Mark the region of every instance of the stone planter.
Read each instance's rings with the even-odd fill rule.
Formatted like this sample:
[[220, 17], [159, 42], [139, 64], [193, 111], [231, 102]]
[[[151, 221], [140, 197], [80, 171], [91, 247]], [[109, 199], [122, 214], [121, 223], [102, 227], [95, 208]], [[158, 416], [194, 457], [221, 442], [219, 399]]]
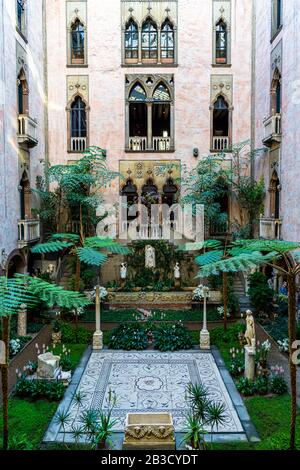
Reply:
[[53, 346], [54, 346], [61, 343], [61, 338], [62, 334], [60, 330], [59, 332], [52, 332], [52, 337], [51, 335]]
[[128, 413], [126, 418], [125, 429], [125, 435], [123, 443], [123, 449], [128, 450], [175, 450], [175, 434], [173, 422], [171, 414], [166, 412], [159, 412], [157, 413]]

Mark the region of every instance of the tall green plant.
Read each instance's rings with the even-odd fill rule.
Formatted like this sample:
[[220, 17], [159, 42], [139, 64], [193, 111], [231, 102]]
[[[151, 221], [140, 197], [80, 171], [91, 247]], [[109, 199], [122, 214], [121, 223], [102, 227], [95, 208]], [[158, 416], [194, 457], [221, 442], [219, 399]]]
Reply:
[[22, 304], [26, 304], [28, 308], [41, 300], [50, 306], [57, 305], [61, 307], [74, 308], [83, 307], [91, 303], [88, 299], [80, 293], [66, 290], [54, 284], [51, 284], [38, 278], [34, 278], [26, 275], [17, 274], [12, 278], [8, 278], [6, 275], [0, 276], [0, 316], [2, 320], [2, 339], [5, 345], [6, 357], [5, 364], [2, 365], [2, 384], [3, 406], [3, 447], [6, 451], [8, 447], [9, 430], [8, 421], [8, 379], [9, 357], [9, 334], [10, 317], [18, 312]]

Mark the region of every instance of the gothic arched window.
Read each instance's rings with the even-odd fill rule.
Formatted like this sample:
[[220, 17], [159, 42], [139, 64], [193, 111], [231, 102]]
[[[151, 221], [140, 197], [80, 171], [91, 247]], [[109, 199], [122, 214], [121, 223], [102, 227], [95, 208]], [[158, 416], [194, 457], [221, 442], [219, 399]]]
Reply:
[[74, 100], [71, 106], [70, 111], [70, 127], [71, 147], [71, 151], [77, 152], [79, 151], [83, 151], [86, 149], [87, 131], [87, 119], [86, 106], [81, 97], [77, 96]]
[[17, 83], [18, 95], [18, 114], [20, 115], [29, 113], [29, 109], [28, 96], [29, 96], [28, 87], [25, 74], [23, 70], [24, 69], [22, 69], [18, 77]]
[[85, 53], [85, 32], [84, 27], [80, 21], [76, 20], [71, 29], [71, 60], [72, 64], [82, 64], [84, 63]]
[[220, 20], [216, 25], [216, 63], [226, 64], [227, 62], [227, 27], [226, 23], [222, 20]]
[[217, 97], [217, 98], [212, 109], [212, 131], [213, 135], [212, 150], [216, 151], [220, 151], [229, 150], [230, 144], [231, 134], [230, 130], [231, 116], [231, 112], [227, 103], [224, 97], [221, 95]]
[[125, 59], [137, 59], [138, 57], [138, 29], [137, 25], [132, 18], [127, 23], [125, 31]]
[[158, 36], [157, 27], [154, 21], [150, 17], [142, 24], [142, 59], [157, 59], [158, 55]]
[[174, 51], [174, 31], [173, 24], [168, 20], [170, 19], [166, 19], [162, 26], [161, 31], [161, 58], [164, 59], [174, 59], [175, 56]]

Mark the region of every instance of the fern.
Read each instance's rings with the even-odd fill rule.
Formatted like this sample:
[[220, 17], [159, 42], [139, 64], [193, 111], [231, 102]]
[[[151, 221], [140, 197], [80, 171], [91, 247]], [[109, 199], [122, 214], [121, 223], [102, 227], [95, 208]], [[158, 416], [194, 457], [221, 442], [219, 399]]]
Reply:
[[103, 253], [97, 251], [91, 248], [85, 247], [79, 247], [81, 248], [77, 248], [77, 254], [80, 260], [81, 261], [91, 266], [100, 266], [104, 264], [107, 260], [107, 255]]
[[38, 244], [32, 248], [31, 249], [32, 253], [37, 254], [55, 253], [57, 252], [73, 246], [73, 243], [64, 241], [52, 241], [54, 242], [49, 241], [51, 242], [41, 243], [43, 244]]
[[246, 271], [250, 269], [255, 268], [260, 265], [266, 264], [268, 262], [275, 259], [278, 253], [272, 252], [266, 255], [262, 255], [261, 253], [257, 252], [252, 252], [251, 254], [247, 254], [243, 253], [238, 256], [225, 259], [215, 262], [209, 264], [202, 267], [196, 277], [198, 278], [207, 277], [211, 275], [217, 275], [223, 272], [229, 272], [233, 273], [242, 271]]

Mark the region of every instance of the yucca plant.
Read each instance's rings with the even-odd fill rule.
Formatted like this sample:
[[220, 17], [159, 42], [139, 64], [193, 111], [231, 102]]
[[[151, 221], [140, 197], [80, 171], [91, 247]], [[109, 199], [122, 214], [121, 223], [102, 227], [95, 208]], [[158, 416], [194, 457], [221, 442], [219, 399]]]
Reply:
[[57, 305], [61, 307], [74, 308], [83, 307], [90, 304], [90, 301], [83, 295], [77, 292], [66, 290], [59, 286], [49, 283], [38, 278], [34, 278], [27, 275], [16, 274], [13, 278], [9, 278], [5, 275], [0, 276], [0, 316], [2, 320], [2, 339], [5, 345], [6, 357], [5, 364], [2, 365], [2, 384], [3, 406], [3, 448], [8, 449], [8, 435], [9, 431], [8, 420], [8, 380], [9, 352], [10, 318], [13, 314], [17, 314], [22, 304], [24, 304], [28, 307], [35, 305], [38, 301], [42, 300], [49, 306]]

